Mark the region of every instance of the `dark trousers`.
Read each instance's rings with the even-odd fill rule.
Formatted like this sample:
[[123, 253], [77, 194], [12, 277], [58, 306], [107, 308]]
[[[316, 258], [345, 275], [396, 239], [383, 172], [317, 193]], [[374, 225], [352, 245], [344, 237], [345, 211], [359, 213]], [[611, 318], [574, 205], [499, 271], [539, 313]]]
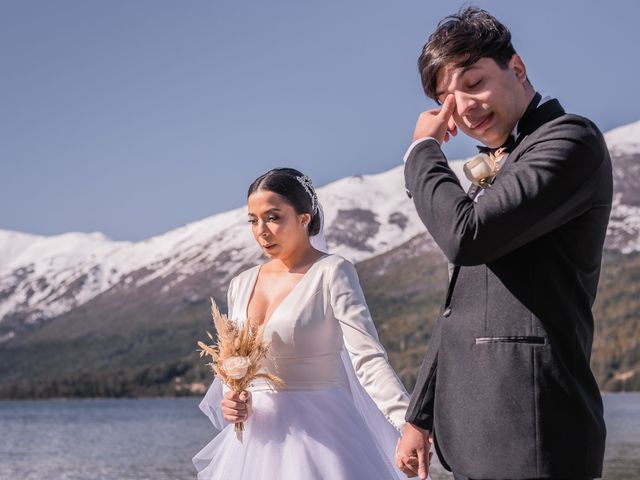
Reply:
[[[454, 478], [454, 480], [475, 480], [460, 474], [453, 472]], [[551, 479], [529, 479], [532, 480], [593, 480], [591, 479], [584, 478], [568, 479], [564, 479], [555, 478]]]

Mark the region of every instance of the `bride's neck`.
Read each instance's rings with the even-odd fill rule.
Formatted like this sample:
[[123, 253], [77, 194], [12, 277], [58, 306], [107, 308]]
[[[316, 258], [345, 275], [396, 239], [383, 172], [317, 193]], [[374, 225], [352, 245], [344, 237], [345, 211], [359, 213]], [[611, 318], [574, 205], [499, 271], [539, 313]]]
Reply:
[[318, 251], [309, 243], [301, 248], [297, 249], [290, 255], [286, 258], [277, 259], [275, 260], [281, 264], [283, 270], [291, 272], [295, 272], [316, 261], [322, 254], [322, 252]]

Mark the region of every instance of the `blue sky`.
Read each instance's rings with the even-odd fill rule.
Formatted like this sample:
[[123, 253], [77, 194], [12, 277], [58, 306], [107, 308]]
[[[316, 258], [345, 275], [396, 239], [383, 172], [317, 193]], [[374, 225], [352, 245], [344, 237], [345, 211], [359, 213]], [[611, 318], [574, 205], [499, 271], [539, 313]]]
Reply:
[[[422, 94], [415, 63], [422, 44], [442, 17], [457, 10], [462, 2], [405, 0], [398, 2], [363, 0], [345, 2], [145, 0], [73, 1], [3, 0], [0, 5], [0, 228], [49, 235], [72, 231], [100, 231], [117, 240], [139, 240], [243, 204], [249, 183], [272, 166], [293, 166], [310, 175], [317, 186], [353, 174], [377, 173], [398, 165], [409, 142], [418, 112], [434, 106]], [[559, 98], [567, 110], [593, 118], [603, 131], [640, 119], [639, 89], [640, 1], [475, 1], [510, 27], [515, 47], [525, 60], [533, 86]], [[446, 148], [450, 159], [473, 154], [473, 142], [459, 136]]]

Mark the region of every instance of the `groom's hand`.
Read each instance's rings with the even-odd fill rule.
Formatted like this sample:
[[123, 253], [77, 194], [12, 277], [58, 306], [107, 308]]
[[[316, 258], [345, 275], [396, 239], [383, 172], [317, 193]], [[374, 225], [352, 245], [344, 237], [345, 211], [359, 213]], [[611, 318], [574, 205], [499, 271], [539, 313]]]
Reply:
[[441, 108], [427, 111], [421, 113], [418, 119], [413, 136], [413, 141], [427, 137], [435, 138], [440, 144], [449, 141], [450, 137], [457, 135], [457, 127], [452, 116], [456, 108], [456, 104], [454, 95], [450, 94], [446, 98]]
[[421, 480], [426, 480], [428, 476], [429, 463], [431, 456], [430, 452], [429, 431], [421, 429], [409, 423], [406, 423], [403, 430], [402, 436], [396, 448], [396, 464], [398, 468], [410, 478], [415, 477], [417, 474]]

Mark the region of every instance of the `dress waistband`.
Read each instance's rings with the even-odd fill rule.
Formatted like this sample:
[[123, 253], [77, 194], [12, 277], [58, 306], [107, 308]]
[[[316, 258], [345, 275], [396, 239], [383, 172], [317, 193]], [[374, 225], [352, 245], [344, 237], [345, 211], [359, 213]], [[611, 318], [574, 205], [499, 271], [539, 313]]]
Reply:
[[314, 390], [331, 388], [337, 386], [348, 386], [348, 381], [339, 351], [319, 354], [299, 356], [288, 356], [284, 355], [270, 356], [265, 362], [260, 372], [274, 374], [283, 380], [284, 386], [275, 388], [265, 379], [259, 378], [253, 381], [249, 388], [251, 391], [272, 390]]

